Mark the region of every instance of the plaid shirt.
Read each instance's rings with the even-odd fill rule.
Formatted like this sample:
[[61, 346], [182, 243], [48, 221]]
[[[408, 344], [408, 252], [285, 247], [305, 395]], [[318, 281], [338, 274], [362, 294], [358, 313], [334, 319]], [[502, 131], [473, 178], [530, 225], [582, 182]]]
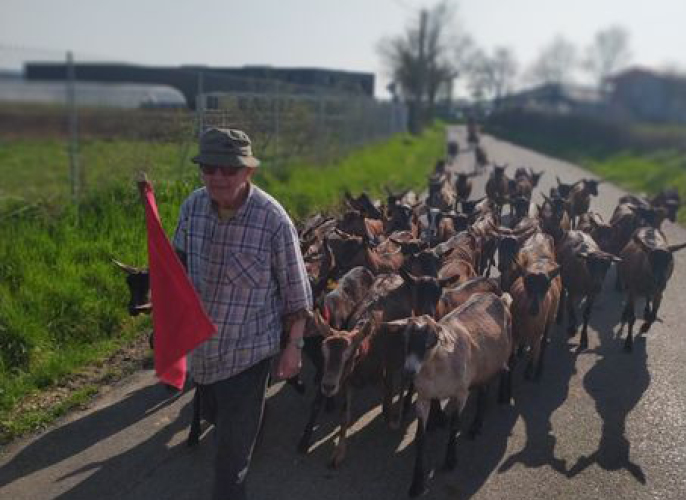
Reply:
[[187, 272], [204, 305], [209, 316], [218, 328], [218, 333], [194, 349], [191, 355], [191, 373], [196, 383], [207, 384], [228, 378], [279, 352], [283, 316], [312, 308], [312, 297], [296, 230], [288, 215], [278, 202], [256, 186], [251, 185], [248, 198], [229, 220], [220, 220], [205, 188], [197, 189], [182, 203], [179, 221], [172, 244], [187, 255]]

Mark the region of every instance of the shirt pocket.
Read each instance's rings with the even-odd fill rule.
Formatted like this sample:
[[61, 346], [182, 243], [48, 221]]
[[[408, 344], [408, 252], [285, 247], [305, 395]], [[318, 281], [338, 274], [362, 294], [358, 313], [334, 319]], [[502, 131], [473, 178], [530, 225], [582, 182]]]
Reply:
[[233, 252], [228, 255], [224, 276], [224, 284], [228, 293], [230, 313], [228, 319], [230, 323], [243, 324], [249, 320], [265, 307], [270, 285], [270, 270], [268, 260], [257, 254], [242, 252]]

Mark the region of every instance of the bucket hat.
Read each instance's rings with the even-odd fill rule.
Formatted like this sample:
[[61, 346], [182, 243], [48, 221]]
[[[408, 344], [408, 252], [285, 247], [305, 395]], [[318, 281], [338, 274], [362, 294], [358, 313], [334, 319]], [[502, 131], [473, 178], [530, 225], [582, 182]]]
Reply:
[[199, 154], [192, 158], [192, 161], [197, 164], [201, 164], [225, 167], [257, 167], [260, 163], [258, 159], [253, 156], [252, 151], [250, 138], [246, 133], [238, 129], [222, 128], [211, 128], [203, 132], [199, 140]]

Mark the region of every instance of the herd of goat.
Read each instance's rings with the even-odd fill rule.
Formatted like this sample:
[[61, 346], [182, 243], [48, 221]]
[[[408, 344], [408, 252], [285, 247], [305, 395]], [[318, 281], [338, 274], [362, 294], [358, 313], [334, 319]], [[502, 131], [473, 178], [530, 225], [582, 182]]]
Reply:
[[[428, 181], [428, 194], [424, 200], [414, 192], [389, 193], [384, 204], [365, 196], [345, 196], [346, 211], [336, 218], [316, 214], [299, 227], [301, 247], [316, 303], [307, 325], [305, 353], [314, 366], [316, 388], [310, 414], [297, 447], [300, 452], [308, 452], [321, 409], [340, 394], [343, 407], [337, 442], [330, 462], [335, 468], [344, 460], [354, 389], [377, 384], [383, 388], [382, 416], [394, 429], [402, 424], [416, 393], [415, 410], [418, 419], [415, 440], [416, 455], [410, 497], [426, 491], [425, 434], [428, 423], [444, 419], [449, 431], [444, 467], [454, 469], [459, 418], [471, 390], [477, 392], [476, 415], [468, 434], [475, 437], [482, 427], [487, 386], [499, 378], [499, 401], [508, 405], [512, 396], [512, 372], [517, 361], [526, 360], [525, 378], [538, 379], [542, 375], [549, 332], [554, 322], [561, 324], [566, 310], [568, 336], [573, 337], [578, 331], [577, 309], [584, 302], [579, 349], [588, 347], [588, 325], [595, 301], [611, 264], [618, 265], [615, 287], [626, 294], [620, 330], [627, 326], [625, 350], [632, 351], [636, 298], [645, 298], [644, 322], [639, 331], [645, 334], [656, 319], [662, 296], [673, 270], [673, 253], [686, 245], [669, 245], [660, 227], [664, 219], [675, 220], [680, 203], [678, 192], [669, 189], [650, 199], [622, 196], [609, 222], [588, 209], [601, 181], [584, 179], [570, 185], [559, 181], [539, 206], [532, 202], [532, 193], [543, 173], [520, 166], [509, 179], [504, 165], [490, 164], [477, 136], [468, 135], [475, 160], [474, 172], [455, 173], [449, 168], [460, 150], [457, 142], [448, 142], [447, 161], [439, 160]], [[130, 311], [146, 301], [147, 272], [125, 266], [132, 295]], [[488, 168], [485, 198], [471, 200], [472, 178]], [[201, 415], [195, 411], [189, 443], [198, 442]], [[497, 267], [498, 277], [490, 276], [493, 267]], [[294, 381], [302, 391], [302, 381]]]

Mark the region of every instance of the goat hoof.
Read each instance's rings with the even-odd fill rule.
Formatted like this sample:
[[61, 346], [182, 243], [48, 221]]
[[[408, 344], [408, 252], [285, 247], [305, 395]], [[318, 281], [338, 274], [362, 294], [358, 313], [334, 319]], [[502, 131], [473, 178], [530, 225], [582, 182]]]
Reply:
[[624, 346], [623, 350], [626, 352], [632, 352], [633, 349], [632, 344], [625, 343]]
[[644, 334], [648, 332], [651, 326], [651, 324], [650, 322], [646, 322], [644, 323], [643, 323], [640, 329], [640, 334]]

